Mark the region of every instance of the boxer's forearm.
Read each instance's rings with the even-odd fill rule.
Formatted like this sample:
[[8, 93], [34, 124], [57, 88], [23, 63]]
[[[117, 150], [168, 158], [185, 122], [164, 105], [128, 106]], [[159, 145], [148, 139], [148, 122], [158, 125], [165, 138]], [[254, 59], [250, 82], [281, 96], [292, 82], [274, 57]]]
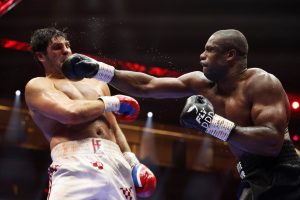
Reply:
[[[44, 105], [45, 109], [41, 112], [48, 117], [60, 122], [60, 123], [65, 124], [79, 124], [87, 122], [95, 119], [102, 115], [104, 112], [104, 105], [102, 101], [96, 100], [90, 101], [92, 100], [72, 100], [71, 102], [67, 103], [63, 103], [61, 102], [56, 104], [49, 107]], [[44, 108], [40, 108], [40, 112], [42, 109]]]
[[166, 98], [181, 98], [190, 95], [194, 94], [194, 91], [185, 83], [179, 78], [167, 77], [160, 77], [158, 78], [144, 73], [122, 70], [116, 70], [113, 78], [109, 84], [119, 90], [128, 94], [140, 97], [161, 99]]
[[243, 127], [237, 126], [232, 132], [227, 142], [231, 145], [232, 145], [242, 150], [250, 153], [268, 156], [277, 156], [281, 149], [281, 148], [283, 141], [284, 134], [279, 133], [275, 128], [272, 128], [265, 126]]
[[117, 127], [115, 131], [116, 144], [117, 143], [119, 145], [121, 152], [131, 152], [131, 150], [126, 138], [122, 130], [118, 127]]
[[110, 82], [109, 84], [119, 90], [131, 95], [143, 97], [147, 95], [145, 92], [147, 91], [146, 87], [147, 87], [151, 80], [155, 78], [155, 77], [148, 75], [143, 73], [130, 71], [122, 70], [115, 70], [115, 72], [114, 76]]

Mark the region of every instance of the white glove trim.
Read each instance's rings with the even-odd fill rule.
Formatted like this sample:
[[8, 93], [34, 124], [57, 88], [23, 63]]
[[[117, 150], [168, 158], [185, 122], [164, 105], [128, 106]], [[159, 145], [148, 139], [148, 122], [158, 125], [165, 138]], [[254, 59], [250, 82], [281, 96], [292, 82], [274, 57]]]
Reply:
[[205, 132], [215, 137], [224, 141], [228, 141], [227, 140], [232, 130], [235, 126], [235, 124], [231, 121], [220, 116], [216, 114], [213, 117], [212, 121], [209, 125]]
[[140, 164], [140, 163], [135, 154], [131, 152], [124, 152], [123, 155], [125, 159], [129, 164], [131, 167], [132, 168], [137, 165]]
[[104, 112], [115, 112], [119, 111], [120, 107], [120, 101], [117, 97], [113, 96], [102, 96], [98, 98], [98, 99], [103, 101], [104, 105], [105, 109], [104, 107]]
[[98, 61], [99, 68], [97, 74], [93, 77], [95, 78], [102, 81], [106, 83], [109, 83], [112, 79], [114, 75], [115, 68], [112, 66], [105, 63], [99, 62]]

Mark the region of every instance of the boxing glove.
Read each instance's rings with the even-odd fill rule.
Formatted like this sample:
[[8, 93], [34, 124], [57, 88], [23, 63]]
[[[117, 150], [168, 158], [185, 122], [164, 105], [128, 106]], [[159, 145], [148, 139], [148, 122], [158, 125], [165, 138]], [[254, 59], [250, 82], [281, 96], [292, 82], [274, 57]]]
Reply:
[[114, 71], [115, 69], [114, 67], [101, 62], [99, 62], [87, 56], [80, 54], [75, 53], [69, 57], [65, 60], [62, 66], [62, 71], [65, 76], [66, 77], [71, 80], [77, 81], [82, 79], [85, 78], [95, 78], [102, 81], [107, 83], [110, 82], [114, 75]]
[[227, 140], [232, 130], [234, 129], [235, 125], [232, 121], [226, 119], [214, 113], [214, 108], [210, 101], [206, 98], [200, 95], [195, 95], [188, 98], [180, 116], [180, 123], [184, 126], [190, 128], [194, 128], [202, 132], [207, 133], [211, 135], [224, 141], [228, 141]]
[[104, 105], [104, 112], [114, 112], [117, 118], [124, 121], [132, 121], [136, 119], [138, 117], [140, 109], [139, 103], [133, 98], [128, 96], [122, 95], [116, 95], [114, 96], [100, 96], [99, 99], [103, 101]]
[[123, 154], [125, 158], [129, 164], [132, 168], [132, 177], [135, 187], [136, 192], [138, 197], [145, 198], [152, 196], [156, 189], [156, 187], [157, 181], [155, 176], [151, 170], [144, 165], [139, 162], [134, 153], [130, 152], [124, 152]]

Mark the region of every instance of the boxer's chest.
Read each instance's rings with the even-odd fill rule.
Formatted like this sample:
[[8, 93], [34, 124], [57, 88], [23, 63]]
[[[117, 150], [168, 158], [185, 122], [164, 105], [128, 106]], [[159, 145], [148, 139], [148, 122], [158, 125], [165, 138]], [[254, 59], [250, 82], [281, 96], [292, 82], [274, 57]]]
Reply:
[[207, 96], [212, 103], [214, 107], [215, 113], [235, 122], [236, 123], [240, 125], [250, 125], [252, 124], [251, 117], [251, 107], [250, 103], [248, 99], [243, 93], [237, 91], [227, 96], [214, 93], [212, 93]]
[[103, 93], [101, 89], [101, 86], [96, 84], [93, 82], [87, 79], [82, 79], [84, 80], [74, 82], [72, 81], [64, 80], [58, 81], [54, 83], [56, 89], [62, 92], [67, 95], [70, 99], [80, 99], [93, 100], [97, 99], [100, 95], [103, 95]]

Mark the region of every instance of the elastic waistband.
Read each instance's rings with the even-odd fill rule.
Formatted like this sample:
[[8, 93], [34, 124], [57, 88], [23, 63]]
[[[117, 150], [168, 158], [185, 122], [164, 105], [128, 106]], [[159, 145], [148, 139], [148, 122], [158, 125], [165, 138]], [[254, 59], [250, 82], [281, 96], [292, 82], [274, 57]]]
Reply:
[[52, 160], [69, 155], [80, 154], [98, 154], [104, 152], [102, 151], [117, 153], [121, 153], [119, 146], [115, 143], [109, 140], [98, 138], [86, 138], [86, 139], [71, 141], [61, 143], [55, 146], [51, 151], [51, 156]]

